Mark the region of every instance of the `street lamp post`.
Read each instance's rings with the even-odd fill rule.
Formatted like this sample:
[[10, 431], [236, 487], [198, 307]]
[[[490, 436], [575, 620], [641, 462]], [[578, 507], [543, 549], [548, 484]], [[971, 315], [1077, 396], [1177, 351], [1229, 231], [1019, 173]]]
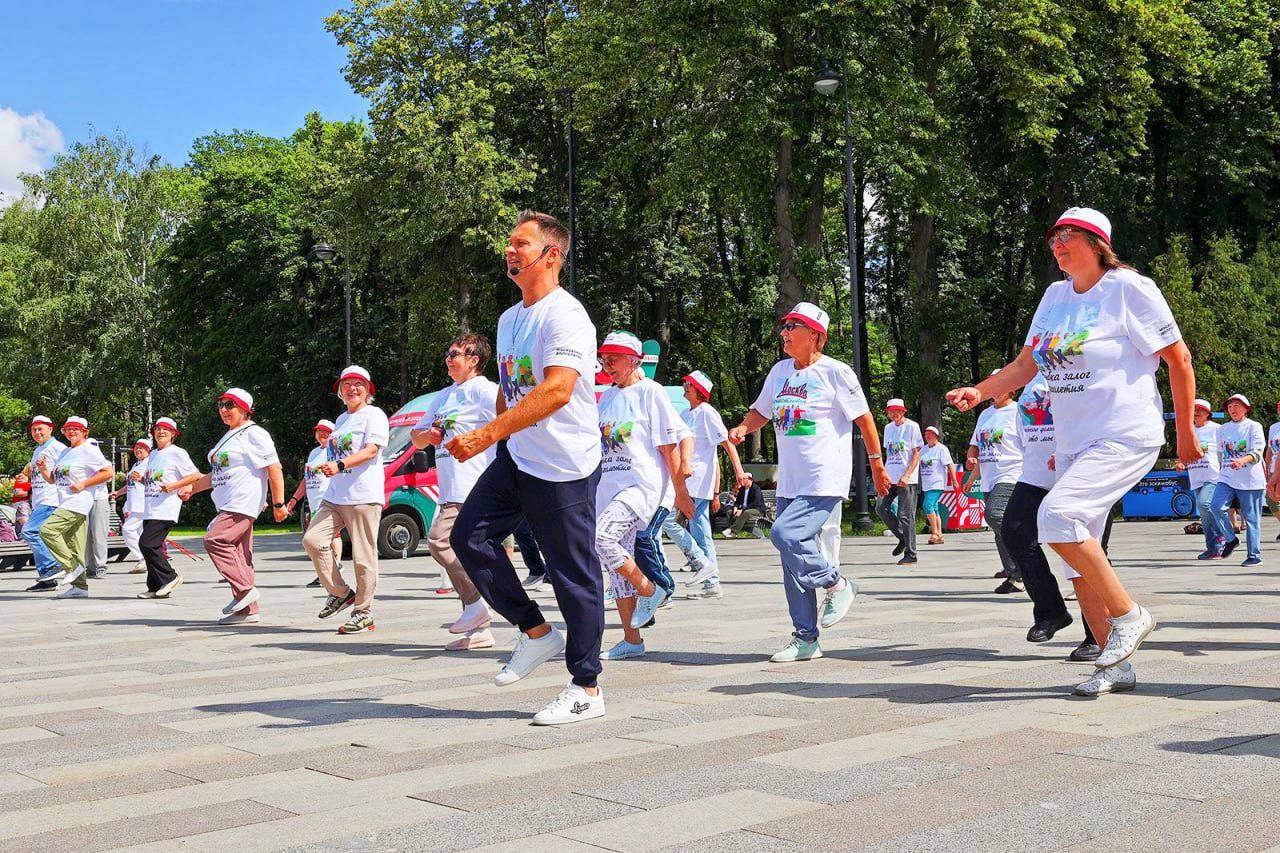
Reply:
[[[351, 296], [352, 285], [351, 272], [351, 248], [349, 224], [345, 216], [333, 210], [324, 210], [319, 217], [322, 222], [328, 217], [337, 217], [342, 225], [344, 257], [343, 262], [345, 353], [345, 365], [352, 365], [352, 319]], [[325, 263], [333, 262], [339, 253], [323, 238], [314, 244], [310, 252], [312, 256]]]
[[[844, 85], [845, 152], [845, 188], [848, 274], [849, 282], [852, 352], [853, 366], [868, 396], [870, 392], [868, 369], [862, 358], [862, 340], [865, 336], [857, 284], [858, 260], [856, 238], [854, 168], [850, 94], [848, 85]], [[860, 432], [855, 431], [854, 456], [855, 513], [853, 523], [858, 529], [870, 529], [872, 525], [869, 509], [867, 486], [868, 471], [866, 453]], [[830, 96], [842, 85], [840, 73], [827, 66], [815, 77], [814, 86], [819, 95]]]
[[576, 194], [574, 152], [575, 144], [575, 132], [573, 117], [575, 87], [556, 89], [556, 94], [567, 97], [568, 112], [567, 131], [568, 200], [568, 212], [570, 239], [570, 247], [568, 260], [569, 276], [569, 290], [572, 295], [577, 296], [576, 279]]

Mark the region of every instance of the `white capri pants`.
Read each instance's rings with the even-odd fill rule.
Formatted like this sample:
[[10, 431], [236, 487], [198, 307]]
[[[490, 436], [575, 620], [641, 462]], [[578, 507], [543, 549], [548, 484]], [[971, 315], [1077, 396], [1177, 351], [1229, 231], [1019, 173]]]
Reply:
[[597, 518], [595, 547], [602, 566], [610, 572], [611, 585], [615, 599], [636, 597], [637, 592], [630, 582], [616, 570], [634, 556], [636, 536], [640, 528], [646, 525], [630, 507], [616, 499], [609, 502]]
[[[1105, 528], [1107, 514], [1115, 503], [1149, 472], [1159, 455], [1160, 447], [1141, 447], [1103, 438], [1072, 454], [1058, 452], [1054, 457], [1057, 480], [1040, 506], [1037, 519], [1039, 541], [1043, 544], [1084, 542], [1090, 539], [1100, 539]], [[1069, 565], [1065, 565], [1066, 578], [1071, 579], [1081, 576]]]
[[142, 559], [139, 543], [143, 525], [143, 519], [141, 513], [131, 513], [121, 524], [121, 535], [129, 550], [126, 559], [137, 561]]

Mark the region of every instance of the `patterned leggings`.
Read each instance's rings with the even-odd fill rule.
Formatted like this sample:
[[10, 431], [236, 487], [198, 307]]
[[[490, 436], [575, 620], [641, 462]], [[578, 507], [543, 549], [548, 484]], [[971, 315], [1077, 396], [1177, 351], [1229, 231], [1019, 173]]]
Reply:
[[596, 529], [596, 550], [602, 566], [609, 569], [614, 599], [635, 597], [637, 593], [631, 583], [616, 570], [635, 554], [635, 541], [637, 533], [644, 524], [632, 509], [619, 501], [614, 500], [607, 505], [597, 518]]

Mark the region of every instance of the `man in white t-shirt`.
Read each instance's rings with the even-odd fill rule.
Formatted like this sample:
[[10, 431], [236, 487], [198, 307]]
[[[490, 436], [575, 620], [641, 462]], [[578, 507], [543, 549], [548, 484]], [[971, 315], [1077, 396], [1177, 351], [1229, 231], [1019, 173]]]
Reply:
[[[600, 477], [601, 441], [594, 385], [596, 366], [596, 330], [582, 305], [558, 283], [570, 242], [569, 230], [548, 214], [524, 211], [511, 231], [506, 252], [508, 275], [520, 288], [522, 299], [500, 317], [495, 350], [501, 387], [496, 402], [498, 416], [486, 425], [453, 438], [444, 447], [461, 464], [497, 444], [497, 456], [476, 482], [458, 515], [450, 539], [455, 554], [490, 607], [519, 628], [520, 638], [510, 659], [494, 679], [499, 686], [511, 685], [563, 651], [572, 681], [558, 696], [532, 719], [535, 725], [559, 725], [604, 716], [604, 695], [597, 683], [604, 621], [602, 568], [596, 552], [595, 494]], [[515, 530], [523, 516], [527, 518], [545, 555], [548, 575], [567, 629], [564, 635], [551, 626], [524, 588], [500, 541]]]
[[59, 500], [56, 486], [44, 479], [38, 471], [39, 461], [43, 458], [53, 463], [67, 446], [53, 436], [53, 422], [48, 416], [38, 415], [32, 419], [29, 430], [31, 437], [36, 446], [29, 463], [21, 472], [29, 476], [31, 513], [20, 534], [32, 551], [37, 573], [37, 582], [26, 591], [50, 591], [56, 589], [63, 573], [57, 559], [40, 538], [40, 529], [58, 507]]
[[901, 398], [893, 398], [886, 403], [886, 413], [891, 421], [885, 427], [882, 446], [886, 455], [885, 468], [892, 484], [888, 495], [878, 499], [876, 505], [877, 514], [899, 541], [892, 554], [901, 557], [898, 565], [912, 565], [917, 562], [916, 539], [916, 513], [919, 491], [919, 464], [921, 451], [924, 445], [923, 436], [917, 423], [906, 417], [906, 406]]
[[1024, 591], [1021, 569], [1005, 541], [1002, 530], [1004, 515], [1014, 488], [1021, 474], [1023, 455], [1018, 429], [1018, 407], [1013, 401], [1012, 392], [995, 397], [991, 405], [981, 413], [971, 437], [966, 463], [968, 470], [979, 472], [985, 502], [984, 513], [988, 526], [993, 533], [1005, 580], [995, 590], [998, 595]]

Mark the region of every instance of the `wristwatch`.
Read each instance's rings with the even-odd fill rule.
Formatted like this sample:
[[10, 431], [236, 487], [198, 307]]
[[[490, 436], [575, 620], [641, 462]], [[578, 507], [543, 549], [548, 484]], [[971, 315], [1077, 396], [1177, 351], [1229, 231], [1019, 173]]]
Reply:
[[346, 470], [345, 462], [341, 460], [337, 460], [337, 467], [340, 473]]
[[277, 503], [273, 503], [272, 506], [274, 508], [283, 508], [286, 506], [286, 502], [279, 502]]

